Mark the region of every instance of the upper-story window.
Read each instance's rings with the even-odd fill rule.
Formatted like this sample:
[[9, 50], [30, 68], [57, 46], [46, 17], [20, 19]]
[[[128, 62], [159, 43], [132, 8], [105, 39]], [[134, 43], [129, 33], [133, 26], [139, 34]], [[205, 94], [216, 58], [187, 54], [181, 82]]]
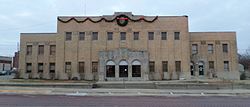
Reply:
[[126, 40], [126, 32], [120, 32], [120, 40]]
[[213, 53], [213, 44], [208, 44], [208, 52], [209, 54]]
[[225, 53], [229, 52], [228, 51], [228, 44], [222, 44], [224, 54]]
[[148, 40], [154, 40], [154, 32], [148, 32]]
[[180, 40], [180, 32], [174, 32], [174, 39], [176, 40]]
[[113, 32], [107, 32], [107, 40], [113, 40]]
[[167, 32], [161, 32], [161, 40], [167, 40]]
[[85, 32], [79, 32], [79, 40], [85, 40]]
[[56, 53], [56, 45], [50, 45], [50, 55], [55, 55]]
[[139, 32], [134, 32], [133, 34], [134, 36], [134, 40], [139, 40]]
[[196, 44], [192, 44], [192, 54], [197, 54], [198, 52], [198, 45]]
[[27, 45], [26, 51], [26, 55], [32, 55], [32, 45]]
[[66, 38], [65, 36], [66, 41], [68, 41], [72, 40], [72, 32], [66, 32]]
[[92, 32], [92, 40], [98, 40], [98, 32]]
[[39, 45], [38, 48], [38, 55], [43, 55], [44, 53], [44, 45]]

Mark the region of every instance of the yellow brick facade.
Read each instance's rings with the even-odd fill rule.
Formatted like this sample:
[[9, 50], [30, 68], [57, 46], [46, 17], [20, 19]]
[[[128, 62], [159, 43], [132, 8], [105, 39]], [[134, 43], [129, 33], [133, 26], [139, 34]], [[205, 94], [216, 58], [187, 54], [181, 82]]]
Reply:
[[[134, 15], [129, 12], [117, 12], [113, 15], [95, 16], [94, 17], [80, 16], [73, 17], [63, 16], [58, 17], [57, 28], [57, 33], [21, 33], [20, 41], [21, 41], [20, 50], [20, 66], [21, 78], [61, 79], [68, 79], [110, 81], [128, 80], [130, 81], [137, 80], [141, 81], [154, 80], [167, 80], [182, 79], [205, 78], [239, 79], [236, 40], [236, 32], [189, 32], [188, 25], [188, 16], [152, 16]], [[192, 44], [197, 44], [198, 54], [192, 54]], [[213, 44], [213, 53], [208, 54], [207, 44]], [[118, 25], [118, 21], [128, 21], [127, 25], [123, 26]], [[79, 39], [80, 32], [84, 32], [84, 40]], [[209, 61], [214, 61], [214, 68], [209, 67]], [[108, 32], [112, 32], [112, 40], [108, 40]], [[223, 44], [227, 44], [227, 52], [223, 52]], [[51, 54], [51, 46], [55, 46], [55, 54]], [[98, 33], [98, 40], [93, 40], [94, 33]], [[125, 40], [121, 40], [122, 32], [125, 32]], [[71, 36], [71, 40], [66, 40], [67, 32]], [[139, 33], [138, 41], [135, 38], [135, 32]], [[153, 39], [149, 37], [149, 32], [153, 32]], [[166, 41], [162, 36], [166, 31]], [[199, 74], [202, 69], [203, 75]], [[176, 38], [179, 33], [179, 39]], [[227, 72], [224, 68], [229, 69]], [[201, 61], [203, 65], [201, 69]], [[126, 16], [120, 18], [119, 16]], [[193, 75], [190, 74], [192, 70]], [[43, 50], [42, 54], [39, 53]], [[107, 72], [111, 72], [109, 75]]]

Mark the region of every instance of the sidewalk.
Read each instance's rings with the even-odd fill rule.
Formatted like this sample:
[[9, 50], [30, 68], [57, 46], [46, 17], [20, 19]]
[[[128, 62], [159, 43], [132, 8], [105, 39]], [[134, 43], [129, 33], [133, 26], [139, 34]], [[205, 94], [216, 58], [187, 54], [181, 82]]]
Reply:
[[39, 95], [60, 95], [79, 96], [250, 96], [250, 90], [243, 90], [239, 89], [235, 90], [173, 90], [153, 89], [81, 89], [61, 88], [45, 88], [27, 87], [0, 87], [0, 94], [20, 94]]

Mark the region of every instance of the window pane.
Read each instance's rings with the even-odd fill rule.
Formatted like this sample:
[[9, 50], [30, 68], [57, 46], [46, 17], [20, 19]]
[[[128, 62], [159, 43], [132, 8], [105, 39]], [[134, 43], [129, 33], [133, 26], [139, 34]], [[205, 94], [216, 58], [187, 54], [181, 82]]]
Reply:
[[92, 72], [98, 72], [98, 62], [92, 62]]
[[214, 69], [214, 61], [209, 61], [209, 69]]
[[139, 32], [134, 32], [134, 40], [139, 40]]
[[113, 40], [113, 32], [107, 32], [107, 40]]
[[50, 55], [55, 55], [56, 51], [56, 45], [50, 45]]
[[154, 40], [154, 32], [148, 32], [148, 40]]
[[161, 32], [161, 40], [167, 40], [167, 32]]
[[229, 61], [224, 61], [224, 71], [229, 71]]
[[208, 53], [213, 53], [213, 44], [208, 44]]
[[85, 32], [79, 32], [79, 40], [85, 40]]
[[65, 71], [66, 73], [71, 72], [71, 62], [66, 62], [65, 65]]
[[39, 45], [38, 48], [38, 53], [39, 55], [43, 55], [44, 53], [44, 45]]
[[38, 63], [38, 72], [43, 72], [43, 63]]
[[92, 40], [98, 40], [98, 32], [92, 32]]
[[32, 63], [26, 63], [26, 73], [31, 73], [32, 71]]
[[121, 32], [120, 35], [120, 40], [126, 40], [126, 32]]
[[149, 68], [150, 72], [154, 72], [155, 70], [155, 62], [154, 61], [150, 61], [149, 64]]
[[223, 44], [223, 52], [227, 53], [228, 51], [228, 44]]
[[132, 65], [132, 77], [141, 77], [141, 65]]
[[84, 62], [79, 62], [79, 66], [78, 64], [79, 68], [78, 66], [79, 73], [84, 73]]
[[26, 55], [27, 54], [28, 55], [32, 55], [32, 45], [27, 45]]
[[55, 73], [55, 63], [50, 63], [49, 67], [50, 66], [49, 68], [50, 70], [50, 73]]
[[177, 72], [181, 72], [181, 61], [177, 61], [175, 62], [176, 70]]
[[66, 41], [68, 41], [72, 39], [72, 32], [66, 32]]
[[107, 65], [106, 68], [106, 77], [115, 77], [115, 65]]
[[166, 61], [162, 61], [162, 68], [163, 72], [168, 72], [168, 62]]
[[175, 40], [180, 40], [180, 32], [174, 32], [174, 36]]
[[198, 52], [198, 45], [196, 44], [192, 44], [192, 54], [197, 54]]

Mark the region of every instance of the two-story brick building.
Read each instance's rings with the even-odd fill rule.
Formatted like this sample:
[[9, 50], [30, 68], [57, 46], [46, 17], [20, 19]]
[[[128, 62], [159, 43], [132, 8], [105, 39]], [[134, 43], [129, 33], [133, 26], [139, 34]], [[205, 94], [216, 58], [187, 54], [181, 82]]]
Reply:
[[111, 80], [115, 81], [122, 80], [168, 80], [181, 79], [204, 78], [239, 79], [236, 38], [236, 32], [189, 32], [188, 16], [154, 16], [134, 15], [130, 12], [115, 12], [115, 15], [91, 16], [59, 16], [57, 22], [57, 33], [21, 33], [20, 58], [20, 63], [21, 78], [61, 79], [100, 80], [98, 81]]

